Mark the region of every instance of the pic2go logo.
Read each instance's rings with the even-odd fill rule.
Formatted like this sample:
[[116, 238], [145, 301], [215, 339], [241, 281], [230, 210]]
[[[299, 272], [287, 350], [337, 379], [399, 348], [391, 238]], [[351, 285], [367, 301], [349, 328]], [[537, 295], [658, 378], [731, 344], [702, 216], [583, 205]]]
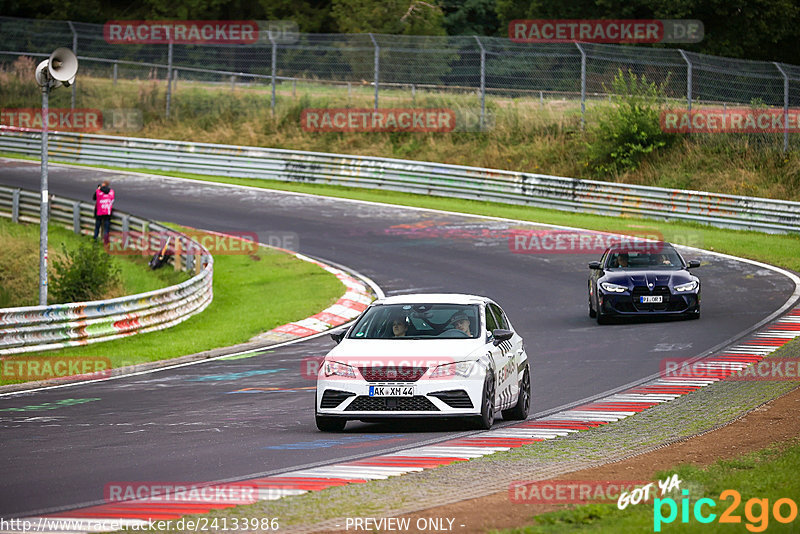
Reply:
[[[662, 524], [672, 524], [677, 518], [679, 511], [681, 515], [681, 523], [688, 524], [690, 520], [690, 511], [698, 523], [708, 524], [715, 521], [717, 515], [710, 511], [718, 505], [712, 498], [701, 498], [690, 505], [689, 492], [685, 488], [682, 492], [683, 497], [680, 505], [672, 498], [654, 499], [653, 510], [653, 522], [654, 532], [661, 532]], [[783, 524], [791, 523], [796, 519], [798, 512], [797, 505], [792, 499], [786, 498], [779, 499], [774, 502], [771, 509], [769, 499], [750, 498], [745, 504], [744, 512], [747, 522], [745, 526], [749, 532], [764, 532], [769, 526], [770, 511], [776, 521]], [[732, 502], [719, 517], [718, 523], [738, 524], [742, 523], [742, 517], [735, 513], [742, 501], [739, 491], [729, 489], [720, 493], [719, 497], [721, 501], [731, 500]]]

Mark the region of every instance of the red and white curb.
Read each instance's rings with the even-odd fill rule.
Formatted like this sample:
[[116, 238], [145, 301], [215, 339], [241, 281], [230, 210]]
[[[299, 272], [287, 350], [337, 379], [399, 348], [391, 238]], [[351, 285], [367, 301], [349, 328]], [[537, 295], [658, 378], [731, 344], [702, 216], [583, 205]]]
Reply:
[[[259, 500], [273, 500], [303, 493], [406, 474], [479, 457], [589, 429], [620, 420], [724, 379], [736, 372], [760, 361], [776, 350], [800, 335], [800, 306], [781, 318], [770, 323], [734, 346], [701, 361], [707, 369], [717, 367], [715, 371], [699, 379], [674, 377], [660, 378], [582, 405], [544, 417], [462, 438], [363, 459], [226, 484], [226, 488], [237, 485], [257, 487]], [[24, 519], [48, 532], [98, 532], [116, 528], [134, 528], [155, 520], [176, 520], [186, 515], [207, 513], [213, 510], [233, 507], [233, 504], [197, 500], [176, 502], [131, 501], [110, 503], [59, 513]], [[21, 532], [21, 527], [0, 532]]]
[[292, 340], [320, 333], [331, 328], [344, 324], [354, 319], [372, 302], [373, 298], [369, 290], [365, 284], [346, 272], [303, 255], [296, 252], [295, 258], [315, 264], [336, 277], [347, 289], [345, 293], [335, 304], [312, 316], [298, 321], [282, 325], [251, 339], [251, 341], [271, 341], [280, 342]]

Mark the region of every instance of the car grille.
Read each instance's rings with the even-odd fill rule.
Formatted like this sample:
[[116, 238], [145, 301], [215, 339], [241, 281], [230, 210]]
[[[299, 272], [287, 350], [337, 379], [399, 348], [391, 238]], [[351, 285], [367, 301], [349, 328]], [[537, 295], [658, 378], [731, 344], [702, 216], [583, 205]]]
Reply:
[[[655, 286], [652, 291], [644, 286], [635, 286], [632, 292], [632, 296], [633, 306], [638, 310], [643, 310], [664, 311], [668, 308], [671, 294], [668, 286]], [[652, 303], [644, 304], [640, 302], [640, 296], [661, 295], [663, 298], [662, 303], [654, 304]]]
[[370, 382], [414, 382], [423, 376], [428, 369], [427, 367], [395, 366], [370, 366], [366, 367], [358, 367], [364, 379]]
[[345, 411], [440, 411], [429, 399], [424, 396], [404, 397], [379, 397], [359, 396], [348, 405]]
[[323, 394], [322, 399], [320, 405], [321, 408], [334, 408], [341, 404], [345, 400], [349, 397], [355, 395], [354, 393], [335, 390], [327, 389]]
[[467, 392], [463, 390], [452, 390], [446, 391], [432, 393], [428, 395], [440, 399], [452, 408], [473, 408], [473, 405]]

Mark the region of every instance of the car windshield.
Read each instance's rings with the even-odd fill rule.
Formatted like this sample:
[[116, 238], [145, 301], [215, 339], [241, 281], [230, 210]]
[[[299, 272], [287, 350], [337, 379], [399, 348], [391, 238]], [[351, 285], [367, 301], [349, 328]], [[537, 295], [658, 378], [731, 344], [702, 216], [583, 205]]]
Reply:
[[609, 254], [606, 263], [606, 269], [639, 270], [666, 269], [683, 269], [683, 263], [677, 252], [671, 248], [662, 248], [656, 252], [647, 252], [628, 250], [612, 250]]
[[347, 338], [356, 339], [442, 339], [477, 338], [480, 324], [479, 305], [438, 304], [393, 304], [391, 305], [378, 305], [368, 308], [351, 331]]

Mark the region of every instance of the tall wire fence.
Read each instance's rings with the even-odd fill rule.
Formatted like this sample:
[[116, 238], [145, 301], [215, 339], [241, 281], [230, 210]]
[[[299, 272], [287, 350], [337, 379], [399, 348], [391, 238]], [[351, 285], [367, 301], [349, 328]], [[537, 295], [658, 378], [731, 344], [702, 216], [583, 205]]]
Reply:
[[[372, 34], [298, 34], [292, 42], [271, 41], [265, 34], [255, 44], [109, 44], [103, 36], [103, 25], [76, 22], [0, 17], [0, 62], [9, 63], [21, 55], [44, 56], [61, 45], [74, 49], [81, 63], [81, 75], [123, 79], [156, 79], [166, 82], [165, 115], [169, 117], [172, 92], [177, 83], [189, 81], [224, 84], [266, 84], [272, 87], [270, 104], [274, 112], [277, 94], [296, 90], [297, 84], [323, 84], [340, 89], [332, 96], [368, 92], [374, 108], [381, 105], [381, 98], [400, 91], [411, 92], [412, 99], [419, 91], [473, 93], [483, 123], [487, 98], [567, 98], [580, 103], [581, 119], [585, 121], [587, 101], [608, 97], [613, 79], [620, 71], [634, 73], [662, 86], [665, 97], [690, 109], [702, 105], [734, 105], [790, 108], [800, 105], [800, 66], [771, 62], [743, 60], [706, 55], [670, 48], [581, 43], [517, 43], [505, 38], [477, 36], [411, 36]], [[80, 80], [73, 88], [71, 105], [75, 108], [80, 89]], [[785, 151], [788, 147], [788, 129], [783, 136]]]

